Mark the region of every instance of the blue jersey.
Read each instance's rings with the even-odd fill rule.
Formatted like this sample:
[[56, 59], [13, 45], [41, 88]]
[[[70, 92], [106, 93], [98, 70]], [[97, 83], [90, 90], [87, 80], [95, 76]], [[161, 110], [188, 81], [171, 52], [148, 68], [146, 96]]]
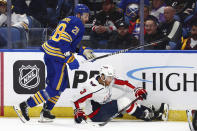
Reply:
[[64, 53], [69, 51], [74, 53], [76, 50], [78, 44], [82, 39], [84, 32], [85, 31], [84, 26], [81, 20], [75, 16], [69, 16], [60, 21], [59, 24], [52, 34], [49, 40], [42, 45], [41, 50], [45, 51], [44, 52], [52, 57], [59, 58], [64, 60], [65, 58]]

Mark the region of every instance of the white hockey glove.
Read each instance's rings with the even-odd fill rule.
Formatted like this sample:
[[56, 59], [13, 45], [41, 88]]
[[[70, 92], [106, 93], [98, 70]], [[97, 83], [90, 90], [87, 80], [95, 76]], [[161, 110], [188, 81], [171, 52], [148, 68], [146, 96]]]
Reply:
[[96, 57], [93, 53], [93, 50], [91, 49], [85, 49], [83, 53], [83, 54], [86, 58], [86, 59], [90, 60], [88, 59], [94, 59]]

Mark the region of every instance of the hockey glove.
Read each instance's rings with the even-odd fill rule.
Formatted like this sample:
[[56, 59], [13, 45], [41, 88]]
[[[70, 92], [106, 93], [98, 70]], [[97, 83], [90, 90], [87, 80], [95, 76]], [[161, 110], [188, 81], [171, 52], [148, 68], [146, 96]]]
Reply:
[[77, 58], [76, 60], [72, 52], [71, 54], [66, 57], [65, 62], [66, 63], [67, 63], [71, 71], [72, 70], [80, 68], [79, 67], [79, 61], [78, 63]]
[[146, 99], [147, 95], [147, 94], [146, 90], [140, 87], [138, 87], [134, 89], [135, 95], [136, 97], [140, 97], [140, 100], [142, 100]]
[[90, 59], [94, 59], [96, 57], [93, 53], [93, 50], [90, 48], [88, 48], [84, 46], [83, 46], [80, 48], [79, 55], [82, 55], [85, 59], [89, 60]]
[[85, 114], [82, 109], [75, 109], [74, 112], [74, 118], [76, 123], [81, 123], [82, 121], [87, 119], [86, 115]]

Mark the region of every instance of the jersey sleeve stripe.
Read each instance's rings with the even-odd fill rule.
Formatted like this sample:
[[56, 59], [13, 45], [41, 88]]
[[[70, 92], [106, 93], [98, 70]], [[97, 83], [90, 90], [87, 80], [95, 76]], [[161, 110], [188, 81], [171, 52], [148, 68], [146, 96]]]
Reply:
[[58, 54], [63, 54], [60, 50], [58, 51], [52, 49], [50, 45], [49, 47], [49, 44], [46, 42], [43, 44], [46, 49], [51, 52]]
[[74, 102], [76, 108], [80, 108], [79, 105], [79, 103], [82, 103], [89, 98], [90, 98], [94, 95], [93, 94], [92, 92], [91, 94], [89, 94], [85, 96]]
[[94, 93], [99, 92], [99, 91], [105, 89], [103, 88], [102, 88], [98, 90], [83, 97], [74, 102], [76, 108], [80, 108], [79, 105], [79, 103], [82, 103], [89, 98], [91, 98], [92, 97]]
[[46, 44], [47, 47], [53, 50], [60, 51], [61, 51], [60, 48], [56, 48], [51, 46], [46, 42], [43, 44]]
[[68, 60], [67, 63], [69, 63], [73, 62], [75, 58], [73, 54]]
[[46, 45], [49, 45], [45, 42], [42, 46], [42, 47], [46, 53], [50, 55], [59, 57], [65, 59], [65, 56], [63, 55], [64, 54], [59, 51], [55, 51], [50, 48]]
[[125, 85], [133, 89], [136, 87], [134, 86], [127, 81], [116, 79], [115, 80], [114, 84], [119, 85]]
[[62, 36], [61, 35], [61, 39], [67, 41], [67, 42], [71, 42], [69, 39]]
[[61, 35], [61, 36], [66, 37], [72, 42], [73, 41], [71, 36], [66, 32], [63, 32]]

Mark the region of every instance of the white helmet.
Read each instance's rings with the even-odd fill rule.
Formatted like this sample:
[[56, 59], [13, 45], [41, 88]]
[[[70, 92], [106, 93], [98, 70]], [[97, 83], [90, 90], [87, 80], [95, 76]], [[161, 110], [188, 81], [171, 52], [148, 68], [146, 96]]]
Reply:
[[101, 67], [99, 72], [101, 76], [102, 74], [106, 77], [109, 76], [113, 76], [114, 78], [115, 74], [115, 71], [113, 67], [109, 65], [105, 65], [101, 66]]

